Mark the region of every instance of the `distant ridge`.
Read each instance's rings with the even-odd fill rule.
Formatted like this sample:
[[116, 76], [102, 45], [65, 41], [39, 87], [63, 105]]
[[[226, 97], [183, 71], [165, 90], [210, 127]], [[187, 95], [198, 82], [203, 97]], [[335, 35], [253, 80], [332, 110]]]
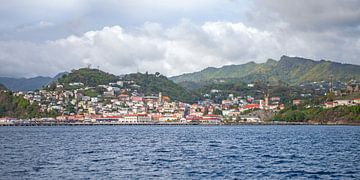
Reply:
[[348, 81], [351, 79], [355, 79], [360, 80], [360, 66], [358, 65], [345, 64], [323, 60], [317, 61], [299, 57], [282, 56], [279, 61], [271, 59], [264, 63], [257, 63], [251, 62], [239, 65], [229, 65], [218, 68], [210, 67], [198, 72], [190, 73], [172, 77], [170, 79], [177, 83], [192, 83], [190, 82], [199, 83], [208, 81], [225, 80], [234, 80], [246, 82], [253, 82], [257, 80], [272, 81], [281, 81], [290, 84], [298, 84], [304, 82], [308, 82], [325, 80], [329, 80], [329, 76], [333, 76], [334, 80], [341, 81]]
[[[332, 76], [335, 81], [341, 81], [345, 82], [351, 80], [351, 79], [360, 80], [360, 65], [345, 64], [324, 60], [316, 61], [309, 59], [298, 57], [281, 56], [280, 60], [269, 59], [264, 63], [256, 63], [252, 61], [241, 65], [227, 65], [219, 68], [209, 67], [198, 72], [184, 74], [182, 75], [171, 77], [169, 79], [185, 87], [190, 86], [196, 87], [206, 83], [211, 83], [215, 81], [239, 81], [248, 83], [260, 80], [263, 81], [276, 82], [280, 81], [289, 84], [299, 84], [305, 82], [309, 82], [327, 80]], [[113, 81], [119, 77], [97, 70], [83, 72], [84, 69], [79, 69], [70, 76], [63, 76], [69, 74], [66, 72], [60, 73], [54, 77], [46, 77], [40, 76], [32, 78], [20, 78], [0, 77], [0, 83], [10, 90], [15, 91], [30, 91], [43, 88], [43, 87], [60, 78], [64, 82], [76, 81], [83, 82], [87, 85], [97, 85], [99, 82], [104, 83]]]
[[3, 90], [7, 90], [6, 86], [0, 83], [0, 91]]
[[37, 89], [41, 89], [42, 87], [47, 85], [53, 81], [66, 74], [67, 74], [67, 72], [63, 72], [61, 73], [60, 73], [53, 78], [51, 77], [47, 77], [41, 76], [30, 78], [16, 78], [4, 77], [0, 77], [0, 83], [7, 87], [9, 89], [13, 91], [32, 91]]

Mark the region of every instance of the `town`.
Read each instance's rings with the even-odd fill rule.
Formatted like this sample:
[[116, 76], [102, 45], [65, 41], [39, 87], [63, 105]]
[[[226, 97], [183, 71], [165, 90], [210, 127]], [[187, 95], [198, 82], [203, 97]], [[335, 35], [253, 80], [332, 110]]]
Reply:
[[[14, 92], [13, 95], [23, 97], [32, 104], [37, 104], [40, 108], [40, 112], [53, 112], [53, 116], [49, 117], [41, 117], [26, 119], [20, 119], [9, 117], [0, 118], [0, 124], [4, 125], [21, 124], [19, 125], [72, 124], [225, 124], [230, 122], [245, 123], [263, 123], [271, 118], [275, 114], [286, 107], [280, 96], [271, 96], [271, 94], [265, 92], [257, 99], [249, 95], [239, 96], [232, 94], [227, 94], [225, 98], [217, 103], [210, 98], [210, 94], [218, 93], [222, 90], [213, 89], [207, 94], [203, 94], [204, 98], [195, 103], [189, 103], [173, 100], [168, 96], [159, 91], [157, 94], [146, 95], [136, 91], [140, 86], [131, 80], [125, 80], [120, 77], [116, 82], [109, 83], [105, 85], [98, 85], [94, 87], [87, 86], [80, 82], [60, 83], [51, 84], [40, 90], [24, 92]], [[326, 87], [327, 82], [322, 82], [325, 87], [319, 82], [308, 83], [300, 86], [311, 88], [324, 95], [330, 91], [337, 95], [342, 92], [359, 93], [359, 84], [355, 82], [349, 85], [338, 84], [336, 89], [332, 86]], [[337, 106], [360, 106], [360, 98], [350, 99], [334, 100], [319, 105], [325, 108], [333, 108]], [[290, 104], [294, 106], [301, 105], [304, 99], [293, 99]], [[307, 98], [312, 98], [313, 94], [309, 93], [305, 94], [300, 94], [300, 97]], [[253, 88], [255, 84], [247, 84], [248, 88]], [[345, 88], [345, 92], [340, 90]]]

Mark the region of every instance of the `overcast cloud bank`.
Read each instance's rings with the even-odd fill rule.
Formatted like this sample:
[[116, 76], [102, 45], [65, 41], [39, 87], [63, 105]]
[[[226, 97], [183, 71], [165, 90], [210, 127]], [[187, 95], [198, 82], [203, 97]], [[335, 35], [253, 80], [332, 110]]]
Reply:
[[[194, 21], [192, 17], [181, 18], [177, 23], [169, 25], [161, 20], [157, 23], [155, 15], [150, 17], [156, 21], [142, 23], [142, 25], [128, 27], [121, 24], [70, 35], [64, 38], [57, 38], [44, 41], [32, 41], [27, 39], [7, 38], [0, 39], [0, 76], [29, 77], [40, 75], [48, 75], [53, 76], [57, 73], [90, 65], [115, 74], [122, 74], [139, 71], [160, 72], [168, 76], [177, 75], [188, 72], [198, 71], [209, 66], [220, 66], [230, 64], [242, 64], [250, 61], [263, 62], [270, 58], [279, 59], [280, 55], [299, 56], [316, 59], [325, 59], [355, 64], [360, 64], [360, 1], [351, 0], [345, 1], [326, 0], [312, 1], [299, 1], [273, 0], [269, 1], [257, 0], [250, 4], [246, 4], [248, 8], [244, 13], [246, 17], [243, 21], [225, 20], [207, 20], [203, 22]], [[32, 24], [25, 24], [16, 28], [16, 33], [40, 32], [44, 29], [54, 29], [58, 23], [46, 20], [41, 20]], [[196, 3], [179, 3], [178, 6], [189, 7], [183, 11], [189, 12], [201, 10], [200, 1]], [[82, 2], [75, 5], [62, 5], [63, 9], [67, 10], [75, 7], [81, 12]], [[145, 9], [123, 0], [123, 6], [132, 7], [138, 11]], [[219, 1], [212, 1], [204, 9], [214, 9], [215, 5], [219, 5]], [[170, 5], [162, 8], [177, 9]], [[225, 11], [234, 9], [226, 6]], [[228, 3], [237, 3], [237, 1], [229, 1]], [[151, 15], [147, 10], [143, 13]], [[158, 11], [165, 11], [159, 7]], [[225, 16], [218, 19], [227, 19]], [[162, 13], [153, 13], [159, 15]]]

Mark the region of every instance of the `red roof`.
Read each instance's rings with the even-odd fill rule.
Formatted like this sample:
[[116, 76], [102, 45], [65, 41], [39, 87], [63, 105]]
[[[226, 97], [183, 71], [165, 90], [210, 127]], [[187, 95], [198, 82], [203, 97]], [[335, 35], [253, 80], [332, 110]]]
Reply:
[[100, 117], [102, 118], [115, 119], [122, 118], [122, 116], [103, 116], [105, 117]]
[[258, 104], [248, 104], [243, 108], [246, 109], [251, 109], [260, 108], [260, 105]]
[[134, 101], [138, 102], [143, 101], [143, 98], [138, 96], [133, 96], [132, 95], [131, 100]]
[[125, 116], [125, 117], [129, 117], [142, 116], [147, 116], [147, 114], [128, 114], [126, 115]]

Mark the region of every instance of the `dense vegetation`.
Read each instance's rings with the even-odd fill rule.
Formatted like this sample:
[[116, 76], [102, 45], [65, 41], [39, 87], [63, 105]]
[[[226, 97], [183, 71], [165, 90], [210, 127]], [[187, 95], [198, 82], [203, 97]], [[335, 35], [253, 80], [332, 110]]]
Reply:
[[[197, 96], [170, 80], [166, 77], [158, 73], [156, 74], [150, 74], [134, 73], [132, 74], [128, 74], [123, 77], [122, 76], [122, 80], [129, 81], [134, 81], [139, 87], [134, 86], [128, 88], [137, 90], [137, 92], [142, 93], [146, 95], [158, 95], [159, 92], [161, 92], [165, 95], [169, 96], [173, 100], [177, 100], [185, 102], [193, 102], [196, 100]], [[69, 83], [80, 82], [84, 84], [84, 86], [89, 86], [106, 85], [111, 82], [115, 82], [121, 80], [116, 76], [96, 69], [82, 68], [84, 69], [75, 70], [70, 73], [65, 75], [57, 80], [58, 82], [64, 85], [65, 89], [80, 88], [76, 86], [69, 86]], [[83, 93], [88, 96], [94, 97], [100, 94], [102, 94], [103, 90], [97, 88], [94, 90], [87, 90]], [[50, 87], [51, 90], [55, 89], [55, 83]], [[125, 86], [129, 86], [126, 83]]]
[[275, 121], [300, 122], [307, 122], [330, 123], [334, 123], [338, 122], [343, 123], [360, 123], [360, 106], [340, 106], [333, 108], [326, 109], [321, 107], [306, 108], [294, 106], [292, 107], [281, 111], [273, 117], [274, 122]]
[[39, 109], [39, 106], [35, 104], [32, 104], [21, 96], [13, 96], [12, 92], [6, 91], [0, 91], [0, 117], [9, 117], [24, 118], [28, 118], [41, 117], [46, 115], [50, 115], [51, 117], [51, 113], [41, 113]]
[[74, 70], [68, 74], [63, 75], [62, 77], [58, 79], [58, 82], [63, 84], [67, 84], [76, 82], [80, 82], [87, 86], [107, 85], [108, 83], [115, 82], [119, 79], [118, 77], [112, 74], [104, 72], [100, 70], [96, 69], [84, 68], [80, 68], [82, 69]]
[[158, 73], [156, 74], [149, 74], [136, 73], [132, 74], [128, 74], [123, 77], [124, 80], [135, 81], [136, 84], [140, 86], [138, 90], [138, 92], [143, 93], [146, 95], [157, 95], [160, 91], [164, 95], [168, 96], [173, 100], [177, 100], [185, 102], [193, 102], [197, 99], [197, 95], [185, 89], [179, 85], [170, 80], [166, 77]]
[[216, 68], [210, 67], [198, 72], [191, 73], [169, 78], [178, 83], [182, 82], [184, 86], [188, 85], [192, 87], [197, 86], [193, 83], [200, 83], [223, 80], [227, 82], [236, 79], [242, 82], [253, 82], [257, 80], [275, 82], [281, 81], [291, 85], [295, 85], [304, 82], [310, 82], [315, 81], [328, 80], [331, 74], [337, 81], [347, 81], [353, 78], [359, 80], [360, 78], [360, 66], [356, 65], [344, 64], [321, 60], [322, 61], [313, 61], [313, 60], [295, 57], [282, 56], [280, 60], [277, 61], [270, 59], [265, 63], [261, 63], [259, 64], [252, 62], [240, 65], [234, 65], [224, 66], [220, 68]]
[[[196, 92], [196, 93], [204, 95], [205, 94], [209, 96], [213, 100], [218, 103], [221, 103], [221, 100], [228, 98], [229, 93], [235, 96], [251, 96], [257, 99], [263, 99], [265, 91], [267, 92], [273, 97], [275, 96], [280, 97], [281, 101], [280, 102], [285, 104], [289, 104], [293, 99], [300, 98], [300, 93], [307, 93], [304, 90], [296, 86], [288, 86], [280, 84], [269, 86], [262, 82], [258, 82], [254, 83], [254, 87], [248, 87], [246, 83], [240, 82], [233, 82], [227, 83], [216, 83], [205, 85], [199, 88], [192, 90]], [[211, 93], [211, 90], [217, 90], [220, 92], [215, 93]]]

